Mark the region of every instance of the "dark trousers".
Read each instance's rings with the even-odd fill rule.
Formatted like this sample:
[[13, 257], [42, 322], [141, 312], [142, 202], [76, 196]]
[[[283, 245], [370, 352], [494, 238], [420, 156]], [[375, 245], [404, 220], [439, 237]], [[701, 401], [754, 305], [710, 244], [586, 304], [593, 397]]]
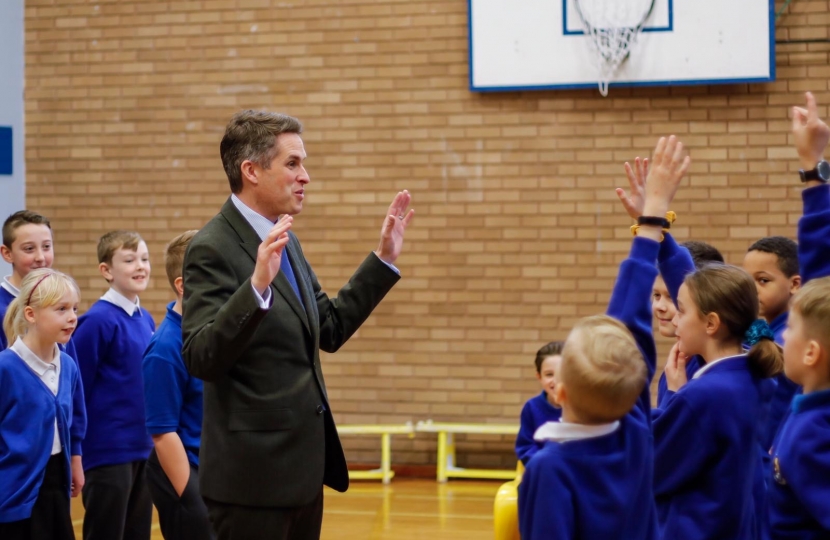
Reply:
[[319, 495], [310, 503], [304, 506], [295, 508], [281, 508], [255, 507], [232, 505], [205, 499], [210, 520], [219, 540], [319, 540], [323, 514], [323, 494], [322, 486]]
[[0, 539], [5, 540], [75, 540], [70, 510], [69, 490], [66, 481], [65, 456], [61, 453], [51, 457], [47, 463], [45, 475], [29, 519], [6, 523], [0, 523]]
[[152, 520], [152, 503], [146, 483], [145, 474], [146, 460], [129, 463], [109, 466], [96, 467], [85, 472], [85, 483], [82, 494], [85, 511], [83, 527], [83, 540], [149, 540]]
[[212, 540], [214, 537], [208, 517], [206, 506], [199, 493], [198, 470], [191, 464], [188, 482], [181, 496], [177, 494], [172, 484], [160, 464], [154, 449], [147, 462], [146, 474], [147, 482], [152, 501], [158, 512], [160, 526], [163, 538], [167, 540]]

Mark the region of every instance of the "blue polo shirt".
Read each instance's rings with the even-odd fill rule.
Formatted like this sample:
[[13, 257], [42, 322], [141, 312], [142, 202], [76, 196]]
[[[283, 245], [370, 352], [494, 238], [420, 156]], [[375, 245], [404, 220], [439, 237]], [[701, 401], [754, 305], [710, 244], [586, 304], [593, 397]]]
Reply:
[[157, 435], [173, 432], [177, 433], [185, 448], [189, 462], [198, 468], [203, 408], [203, 382], [189, 374], [184, 364], [182, 356], [182, 316], [173, 310], [174, 303], [169, 303], [166, 316], [151, 340], [144, 354], [142, 369], [144, 384], [146, 423], [147, 432], [151, 435]]

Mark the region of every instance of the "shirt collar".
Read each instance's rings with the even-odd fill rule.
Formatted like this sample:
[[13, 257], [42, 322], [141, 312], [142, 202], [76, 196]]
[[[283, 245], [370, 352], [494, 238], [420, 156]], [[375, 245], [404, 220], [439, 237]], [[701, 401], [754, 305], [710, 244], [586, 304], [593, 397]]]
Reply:
[[180, 327], [182, 322], [182, 315], [176, 312], [173, 308], [175, 304], [175, 300], [167, 305], [167, 312], [166, 317], [176, 324]]
[[136, 310], [140, 309], [140, 301], [137, 297], [134, 303], [121, 294], [116, 291], [111, 287], [101, 298], [101, 299], [109, 302], [123, 309], [129, 316], [133, 316]]
[[45, 362], [32, 352], [30, 348], [23, 342], [22, 338], [18, 337], [14, 344], [10, 348], [36, 373], [39, 377], [43, 377], [46, 372], [51, 369], [55, 369], [59, 374], [60, 370], [60, 350], [56, 344], [54, 348], [54, 356], [51, 363]]
[[261, 241], [264, 241], [273, 227], [275, 223], [271, 221], [267, 218], [259, 214], [244, 203], [234, 194], [231, 195], [231, 200], [237, 209], [251, 226], [259, 237]]
[[16, 298], [19, 296], [19, 289], [13, 285], [11, 283], [9, 279], [12, 276], [5, 276], [0, 284], [0, 286]]
[[692, 379], [697, 379], [701, 377], [705, 373], [713, 366], [723, 361], [733, 359], [739, 358], [745, 356], [744, 354], [736, 355], [725, 357], [708, 362], [702, 367], [693, 375]]
[[600, 437], [611, 433], [618, 429], [620, 422], [616, 421], [611, 423], [595, 425], [588, 425], [571, 423], [562, 421], [556, 422], [547, 422], [538, 428], [534, 435], [534, 439], [541, 442], [547, 440], [562, 442], [581, 440], [591, 438]]

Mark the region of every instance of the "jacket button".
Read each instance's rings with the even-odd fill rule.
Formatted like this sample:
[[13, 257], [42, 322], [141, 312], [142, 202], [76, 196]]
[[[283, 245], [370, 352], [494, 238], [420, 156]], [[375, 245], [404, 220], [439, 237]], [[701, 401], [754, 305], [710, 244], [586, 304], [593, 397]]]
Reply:
[[316, 408], [316, 412], [318, 415], [322, 415], [325, 410], [326, 409], [322, 406], [324, 405], [318, 405]]

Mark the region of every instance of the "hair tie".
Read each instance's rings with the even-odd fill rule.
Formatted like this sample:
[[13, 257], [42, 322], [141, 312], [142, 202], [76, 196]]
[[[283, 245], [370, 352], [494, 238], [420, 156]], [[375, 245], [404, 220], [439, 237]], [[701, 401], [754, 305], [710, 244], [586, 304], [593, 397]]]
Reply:
[[26, 303], [25, 305], [28, 306], [30, 305], [33, 293], [34, 293], [37, 288], [44, 280], [52, 275], [54, 275], [54, 271], [46, 274], [42, 277], [37, 282], [31, 290]]
[[746, 332], [744, 338], [745, 343], [749, 345], [750, 348], [763, 339], [774, 341], [774, 335], [766, 321], [762, 319], [755, 320]]

